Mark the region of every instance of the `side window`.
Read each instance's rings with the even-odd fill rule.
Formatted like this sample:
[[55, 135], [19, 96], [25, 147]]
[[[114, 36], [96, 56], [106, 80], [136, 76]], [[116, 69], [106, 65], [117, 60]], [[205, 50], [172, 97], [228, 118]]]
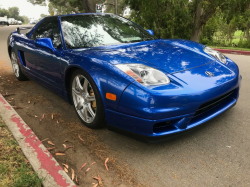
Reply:
[[55, 48], [59, 48], [61, 45], [61, 41], [59, 25], [57, 17], [48, 17], [50, 18], [45, 18], [44, 20], [37, 28], [33, 33], [31, 37], [31, 39], [36, 40], [34, 39], [41, 38], [51, 38], [52, 41]]

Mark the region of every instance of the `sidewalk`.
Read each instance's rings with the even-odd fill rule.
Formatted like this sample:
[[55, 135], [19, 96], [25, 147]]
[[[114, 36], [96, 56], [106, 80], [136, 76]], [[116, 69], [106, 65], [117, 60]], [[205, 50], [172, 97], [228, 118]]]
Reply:
[[0, 115], [18, 143], [29, 162], [38, 176], [42, 181], [44, 187], [55, 187], [59, 186], [66, 187], [75, 187], [75, 184], [61, 167], [55, 159], [45, 147], [34, 133], [29, 127], [16, 112], [8, 103], [0, 93]]
[[250, 51], [245, 51], [237, 50], [223, 49], [213, 48], [213, 49], [218, 51], [222, 53], [230, 54], [245, 55], [250, 55]]

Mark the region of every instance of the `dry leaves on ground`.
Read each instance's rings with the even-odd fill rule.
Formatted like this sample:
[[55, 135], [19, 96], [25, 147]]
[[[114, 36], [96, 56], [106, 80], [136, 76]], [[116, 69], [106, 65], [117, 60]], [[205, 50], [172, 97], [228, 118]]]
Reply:
[[54, 144], [50, 141], [48, 141], [48, 144], [56, 146], [54, 145], [56, 144]]
[[81, 168], [84, 168], [85, 167], [87, 163], [84, 163], [80, 169], [79, 172], [83, 169]]
[[55, 155], [59, 156], [63, 156], [67, 154], [63, 153], [55, 153]]
[[61, 164], [68, 169], [70, 167], [66, 164]]
[[103, 184], [102, 179], [99, 175], [96, 177], [94, 177], [92, 178], [98, 180], [99, 185], [102, 187], [103, 187]]
[[79, 140], [80, 139], [82, 141], [84, 141], [80, 136], [78, 133]]
[[73, 169], [71, 167], [72, 179], [73, 181], [75, 177], [75, 173]]
[[45, 115], [44, 113], [40, 119], [41, 122], [43, 119], [44, 119]]
[[104, 163], [107, 170], [108, 170], [108, 168], [107, 163], [109, 159], [108, 157], [105, 161], [105, 163]]

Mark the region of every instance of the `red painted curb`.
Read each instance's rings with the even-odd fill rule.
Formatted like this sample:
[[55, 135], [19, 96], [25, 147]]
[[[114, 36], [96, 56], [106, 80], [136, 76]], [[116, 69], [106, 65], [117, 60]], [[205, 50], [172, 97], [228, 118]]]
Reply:
[[245, 55], [250, 55], [250, 51], [246, 51], [236, 50], [223, 49], [219, 49], [215, 48], [213, 49], [216, 50], [222, 53], [232, 54]]
[[69, 187], [76, 187], [72, 180], [69, 177], [58, 163], [34, 133], [4, 98], [0, 93], [0, 114], [8, 127], [19, 144], [23, 152], [29, 161], [33, 168], [38, 174], [39, 178], [44, 179], [43, 183], [44, 187], [54, 186]]

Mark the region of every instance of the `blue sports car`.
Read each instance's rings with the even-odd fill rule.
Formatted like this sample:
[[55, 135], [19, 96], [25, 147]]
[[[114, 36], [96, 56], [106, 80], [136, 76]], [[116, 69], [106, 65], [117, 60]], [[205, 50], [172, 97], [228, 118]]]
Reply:
[[125, 18], [111, 14], [96, 14], [80, 14], [46, 17], [38, 23], [25, 34], [21, 34], [20, 30], [26, 28], [19, 28], [8, 37], [7, 46], [16, 78], [21, 81], [32, 79], [62, 97], [73, 105], [77, 114], [84, 125], [90, 128], [99, 128], [107, 124], [109, 129], [130, 134], [137, 138], [143, 138], [147, 141], [156, 141], [188, 131], [211, 119], [235, 105], [239, 96], [240, 83], [242, 78], [239, 73], [238, 66], [231, 60], [219, 52], [196, 42], [176, 39], [157, 39], [153, 34], [153, 30], [145, 30], [140, 26]]

